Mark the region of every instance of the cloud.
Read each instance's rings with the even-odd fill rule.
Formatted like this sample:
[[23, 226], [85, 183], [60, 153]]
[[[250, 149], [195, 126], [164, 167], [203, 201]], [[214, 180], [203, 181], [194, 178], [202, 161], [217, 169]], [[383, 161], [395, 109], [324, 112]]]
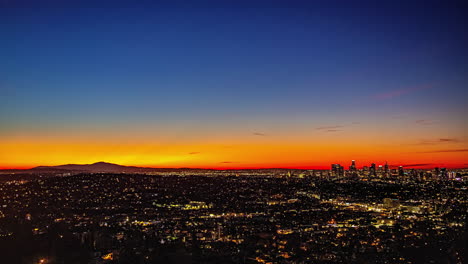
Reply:
[[407, 167], [422, 167], [424, 166], [435, 165], [431, 163], [423, 163], [419, 164], [405, 164], [400, 166]]
[[238, 163], [236, 162], [228, 161], [219, 162], [222, 164], [227, 164]]
[[448, 143], [455, 143], [459, 142], [459, 140], [455, 138], [438, 138], [440, 139], [430, 140], [423, 140], [419, 143], [416, 145], [432, 145]]
[[317, 127], [316, 130], [319, 130], [325, 133], [338, 132], [343, 130], [339, 128], [342, 128], [346, 126], [340, 125], [336, 125], [334, 126], [327, 126]]
[[460, 141], [454, 138], [441, 138], [440, 137], [439, 142], [458, 142]]
[[256, 136], [267, 136], [267, 134], [259, 132], [253, 132], [252, 134]]
[[448, 149], [446, 150], [439, 150], [423, 152], [418, 152], [421, 153], [449, 153], [464, 152], [468, 152], [468, 149]]
[[327, 131], [332, 130], [336, 130], [337, 128], [341, 128], [345, 127], [341, 125], [337, 125], [335, 126], [325, 126], [315, 128], [318, 130], [323, 130]]
[[202, 152], [190, 152], [187, 154], [192, 155], [200, 154]]
[[376, 99], [382, 100], [389, 99], [396, 97], [402, 96], [402, 95], [411, 93], [417, 91], [426, 90], [432, 88], [432, 85], [422, 85], [420, 86], [410, 87], [397, 90], [389, 91], [390, 92], [381, 93], [374, 95], [373, 98]]
[[434, 120], [421, 119], [419, 119], [421, 120], [416, 120], [413, 122], [419, 125], [431, 125], [437, 122], [433, 121]]

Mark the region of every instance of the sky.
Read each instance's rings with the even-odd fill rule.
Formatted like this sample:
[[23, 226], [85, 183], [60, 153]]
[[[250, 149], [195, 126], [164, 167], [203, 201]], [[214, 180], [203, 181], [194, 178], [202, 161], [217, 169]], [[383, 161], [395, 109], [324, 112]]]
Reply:
[[40, 165], [81, 164], [103, 161], [127, 165], [155, 167], [230, 168], [328, 168], [332, 162], [347, 165], [354, 159], [359, 167], [374, 163], [426, 168], [438, 166], [451, 168], [468, 167], [468, 103], [468, 36], [465, 31], [467, 7], [462, 1], [198, 1], [43, 1], [0, 0], [0, 168], [28, 168]]

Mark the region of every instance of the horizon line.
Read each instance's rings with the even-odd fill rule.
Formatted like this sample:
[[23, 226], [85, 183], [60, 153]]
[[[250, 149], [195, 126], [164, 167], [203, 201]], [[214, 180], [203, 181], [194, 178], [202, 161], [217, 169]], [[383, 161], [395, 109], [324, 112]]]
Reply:
[[[73, 165], [83, 166], [96, 164], [101, 163], [110, 164], [125, 167], [131, 167], [145, 169], [187, 169], [210, 170], [216, 170], [220, 171], [229, 170], [263, 170], [267, 169], [300, 170], [330, 170], [330, 165], [332, 164], [326, 166], [322, 165], [310, 166], [280, 166], [276, 167], [272, 166], [250, 166], [241, 167], [243, 166], [235, 167], [189, 167], [185, 166], [177, 167], [161, 167], [149, 165], [125, 165], [116, 163], [101, 161], [96, 162], [79, 164], [81, 163], [69, 163], [57, 165], [48, 165], [26, 166], [18, 166], [8, 167], [0, 165], [0, 170], [29, 170], [42, 167], [46, 168], [50, 167], [50, 168], [62, 166]], [[439, 163], [435, 164], [421, 164], [419, 167], [418, 164], [414, 164], [404, 165], [406, 164], [398, 165], [390, 164], [389, 167], [393, 168], [401, 166], [407, 169], [426, 169], [430, 168], [443, 167], [453, 169], [464, 169], [468, 168], [467, 164], [463, 164], [451, 166], [443, 166], [447, 163]], [[369, 165], [355, 167], [358, 169], [362, 169], [365, 167], [370, 167]], [[339, 163], [332, 163], [335, 164], [341, 164]]]

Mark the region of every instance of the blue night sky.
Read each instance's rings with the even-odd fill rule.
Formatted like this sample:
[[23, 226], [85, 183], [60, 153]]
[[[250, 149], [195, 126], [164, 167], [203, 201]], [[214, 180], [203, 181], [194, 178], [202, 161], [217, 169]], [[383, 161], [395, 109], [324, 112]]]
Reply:
[[80, 128], [86, 130], [95, 127], [108, 132], [114, 127], [130, 126], [149, 131], [163, 125], [185, 124], [195, 130], [203, 131], [203, 127], [219, 127], [217, 133], [226, 133], [230, 130], [260, 130], [265, 133], [274, 133], [281, 125], [313, 130], [321, 126], [334, 126], [351, 123], [383, 126], [397, 117], [413, 120], [442, 120], [447, 136], [464, 137], [467, 91], [467, 61], [466, 6], [460, 1], [368, 1], [246, 1], [178, 2], [171, 4], [143, 0], [133, 4], [128, 1], [76, 1], [72, 5], [62, 1], [4, 1], [0, 2], [0, 86], [2, 101], [0, 108], [0, 136], [7, 140], [21, 133], [33, 138], [52, 129], [58, 133]]

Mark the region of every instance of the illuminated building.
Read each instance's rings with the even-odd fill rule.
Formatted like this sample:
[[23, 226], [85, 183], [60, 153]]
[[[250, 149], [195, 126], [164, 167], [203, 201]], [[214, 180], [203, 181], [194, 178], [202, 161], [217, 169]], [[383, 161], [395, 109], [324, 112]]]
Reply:
[[369, 174], [372, 176], [376, 176], [376, 164], [374, 163], [372, 163], [369, 170]]
[[398, 175], [400, 176], [404, 176], [404, 171], [403, 166], [399, 166], [398, 171]]

